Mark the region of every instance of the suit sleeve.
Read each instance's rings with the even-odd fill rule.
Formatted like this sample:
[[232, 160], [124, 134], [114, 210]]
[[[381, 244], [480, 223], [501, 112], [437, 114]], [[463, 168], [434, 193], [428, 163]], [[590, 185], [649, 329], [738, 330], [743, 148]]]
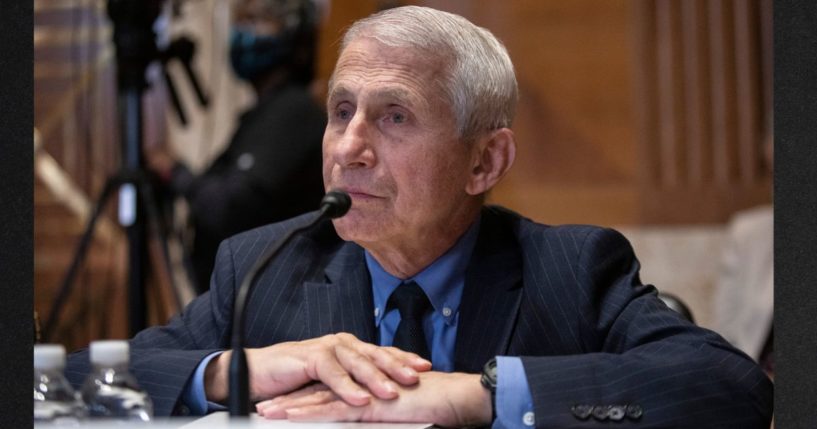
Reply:
[[[155, 415], [188, 414], [180, 399], [184, 389], [200, 361], [213, 352], [226, 348], [230, 330], [235, 280], [232, 257], [228, 241], [220, 247], [211, 284], [211, 290], [195, 299], [166, 325], [152, 327], [142, 331], [130, 340], [130, 369], [141, 387], [147, 391], [153, 401]], [[84, 349], [70, 355], [67, 360], [66, 376], [73, 385], [78, 388], [91, 370], [89, 361], [88, 350]]]
[[[608, 426], [624, 427], [769, 428], [772, 410], [772, 385], [766, 376], [750, 358], [733, 348], [715, 333], [688, 323], [664, 305], [657, 296], [653, 287], [642, 285], [638, 276], [639, 265], [628, 242], [621, 234], [609, 229], [595, 229], [587, 237], [576, 256], [576, 287], [581, 290], [575, 292], [580, 341], [588, 348], [580, 353], [558, 356], [521, 357], [533, 399], [536, 427], [585, 428]], [[564, 309], [572, 303], [560, 303]]]

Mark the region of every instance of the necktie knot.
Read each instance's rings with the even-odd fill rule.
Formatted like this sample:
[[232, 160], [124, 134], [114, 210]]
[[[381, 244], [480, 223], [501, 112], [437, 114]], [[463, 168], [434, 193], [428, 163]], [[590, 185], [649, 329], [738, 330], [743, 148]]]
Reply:
[[404, 283], [398, 286], [391, 296], [389, 302], [392, 306], [397, 308], [400, 314], [401, 320], [412, 319], [417, 320], [421, 320], [425, 314], [430, 309], [431, 304], [425, 292], [420, 288], [418, 284], [412, 281], [408, 283]]

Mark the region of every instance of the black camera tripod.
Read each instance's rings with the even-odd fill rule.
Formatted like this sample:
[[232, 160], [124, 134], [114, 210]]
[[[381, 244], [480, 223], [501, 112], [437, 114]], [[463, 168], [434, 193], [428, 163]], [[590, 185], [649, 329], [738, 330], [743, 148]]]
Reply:
[[[169, 275], [176, 308], [180, 312], [182, 304], [179, 290], [174, 277], [168, 249], [168, 237], [161, 220], [150, 177], [143, 169], [144, 163], [142, 151], [143, 134], [142, 97], [148, 86], [145, 76], [148, 66], [156, 60], [163, 65], [175, 58], [182, 62], [200, 103], [205, 107], [208, 102], [190, 66], [194, 50], [193, 42], [181, 37], [162, 50], [157, 47], [153, 26], [161, 11], [163, 0], [108, 0], [107, 9], [114, 26], [113, 40], [116, 50], [118, 105], [123, 164], [116, 174], [108, 178], [96, 203], [49, 315], [42, 336], [44, 341], [50, 341], [62, 310], [71, 292], [73, 282], [87, 252], [98, 218], [115, 190], [119, 190], [119, 221], [126, 231], [128, 243], [128, 293], [129, 331], [131, 337], [146, 327], [147, 313], [145, 284], [148, 258], [148, 226], [158, 235], [164, 268]], [[175, 89], [165, 68], [164, 75], [173, 105], [183, 126], [187, 121]]]

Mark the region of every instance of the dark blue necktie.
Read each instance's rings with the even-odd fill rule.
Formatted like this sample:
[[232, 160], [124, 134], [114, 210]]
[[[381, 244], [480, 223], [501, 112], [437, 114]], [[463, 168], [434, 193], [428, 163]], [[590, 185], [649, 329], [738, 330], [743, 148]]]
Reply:
[[389, 299], [388, 307], [392, 308], [396, 307], [400, 314], [401, 320], [396, 330], [393, 341], [393, 346], [402, 350], [415, 353], [430, 361], [430, 356], [423, 329], [423, 317], [431, 308], [431, 304], [425, 292], [413, 281], [398, 286]]

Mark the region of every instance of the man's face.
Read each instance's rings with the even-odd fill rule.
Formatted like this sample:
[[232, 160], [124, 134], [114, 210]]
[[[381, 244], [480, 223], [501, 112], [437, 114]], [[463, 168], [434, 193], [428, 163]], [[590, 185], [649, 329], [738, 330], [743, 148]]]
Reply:
[[370, 249], [386, 250], [427, 243], [431, 240], [449, 240], [451, 232], [461, 227], [462, 213], [474, 203], [465, 190], [473, 158], [472, 147], [458, 139], [453, 111], [441, 94], [437, 81], [443, 72], [442, 65], [410, 50], [384, 46], [364, 36], [349, 44], [339, 58], [327, 103], [329, 119], [323, 142], [323, 177], [327, 190], [339, 188], [347, 191], [353, 199], [352, 208], [346, 216], [333, 222], [341, 238], [356, 242]]

